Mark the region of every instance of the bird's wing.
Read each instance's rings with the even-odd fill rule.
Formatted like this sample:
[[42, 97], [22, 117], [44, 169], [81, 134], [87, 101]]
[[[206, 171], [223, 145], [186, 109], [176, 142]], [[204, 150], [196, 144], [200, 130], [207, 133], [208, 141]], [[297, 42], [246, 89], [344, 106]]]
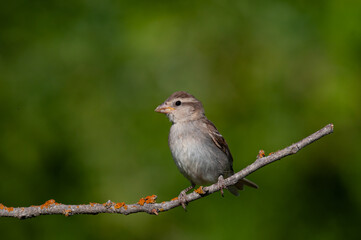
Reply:
[[203, 121], [207, 128], [209, 136], [210, 136], [214, 143], [219, 149], [225, 153], [232, 166], [233, 162], [233, 158], [229, 149], [228, 145], [223, 137], [219, 132], [213, 123], [207, 119], [204, 119]]

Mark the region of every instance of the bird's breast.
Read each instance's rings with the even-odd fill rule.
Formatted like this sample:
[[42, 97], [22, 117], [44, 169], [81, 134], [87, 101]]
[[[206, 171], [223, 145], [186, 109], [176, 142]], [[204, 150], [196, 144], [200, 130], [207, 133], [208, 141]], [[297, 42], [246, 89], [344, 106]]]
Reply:
[[207, 133], [194, 123], [190, 122], [191, 123], [178, 123], [172, 125], [169, 136], [169, 146], [174, 160], [181, 173], [192, 182], [199, 185], [213, 183], [217, 182], [219, 175], [226, 171], [228, 166], [228, 158], [221, 150], [216, 147]]

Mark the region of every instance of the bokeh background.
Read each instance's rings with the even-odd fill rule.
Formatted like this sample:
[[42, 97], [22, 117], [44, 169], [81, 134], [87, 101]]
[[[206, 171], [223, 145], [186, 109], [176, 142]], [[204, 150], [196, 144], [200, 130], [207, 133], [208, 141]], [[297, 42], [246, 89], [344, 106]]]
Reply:
[[0, 8], [0, 202], [7, 206], [25, 206], [41, 204], [51, 198], [66, 204], [112, 201], [134, 203], [142, 197], [156, 193], [159, 202], [175, 197], [189, 182], [176, 170], [167, 145], [167, 137], [170, 125], [165, 116], [154, 112], [155, 107], [175, 91], [184, 90], [193, 94], [203, 102], [207, 114], [227, 140], [235, 160], [234, 166], [237, 171], [254, 161], [259, 149], [273, 152], [301, 139], [329, 123], [335, 123], [335, 132], [294, 155], [253, 173], [249, 178], [259, 184], [260, 190], [246, 189], [237, 199], [227, 192], [223, 199], [219, 193], [191, 203], [186, 213], [180, 207], [155, 217], [142, 213], [127, 216], [103, 214], [95, 216], [42, 216], [24, 221], [6, 218], [0, 219], [1, 239], [222, 239], [360, 239], [361, 184], [361, 133], [361, 73], [361, 1], [295, 1], [291, 0], [227, 1], [88, 1], [82, 0], [62, 1], [2, 1]]

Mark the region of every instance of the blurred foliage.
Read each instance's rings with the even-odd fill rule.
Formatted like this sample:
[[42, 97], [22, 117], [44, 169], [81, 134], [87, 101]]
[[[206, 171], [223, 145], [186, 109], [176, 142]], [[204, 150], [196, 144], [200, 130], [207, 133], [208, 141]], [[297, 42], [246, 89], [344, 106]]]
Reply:
[[189, 182], [178, 173], [166, 144], [170, 122], [163, 116], [152, 111], [174, 91], [184, 90], [193, 94], [203, 102], [207, 114], [227, 140], [235, 159], [235, 169], [239, 170], [252, 162], [260, 149], [271, 152], [297, 141], [331, 122], [335, 124], [335, 133], [308, 147], [297, 154], [258, 171], [248, 177], [260, 185], [260, 190], [246, 189], [238, 199], [226, 193], [225, 199], [216, 194], [190, 204], [186, 213], [180, 207], [156, 217], [144, 214], [125, 216], [104, 214], [96, 216], [44, 216], [28, 220], [0, 219], [1, 239], [111, 239], [117, 237], [136, 239], [232, 239], [239, 237], [246, 239], [360, 239], [359, 224], [361, 208], [361, 159], [358, 151], [361, 144], [360, 78], [361, 48], [361, 1], [293, 1], [289, 0], [259, 1], [214, 0], [210, 1], [66, 1], [17, 0], [0, 2], [0, 202], [8, 206], [26, 206], [40, 204], [51, 198], [66, 204], [113, 201], [131, 203], [146, 195], [157, 194], [159, 202], [175, 197]]

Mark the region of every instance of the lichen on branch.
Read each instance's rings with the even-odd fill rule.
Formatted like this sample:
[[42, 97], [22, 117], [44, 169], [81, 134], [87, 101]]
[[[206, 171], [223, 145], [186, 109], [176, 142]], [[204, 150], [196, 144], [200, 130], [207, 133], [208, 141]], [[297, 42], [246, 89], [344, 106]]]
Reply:
[[[47, 201], [43, 204], [38, 206], [22, 207], [7, 207], [0, 203], [0, 217], [12, 217], [22, 219], [30, 218], [42, 215], [52, 215], [56, 214], [60, 215], [69, 216], [77, 214], [86, 214], [113, 213], [128, 215], [133, 213], [144, 212], [155, 215], [157, 215], [161, 212], [167, 211], [181, 205], [181, 203], [177, 197], [169, 201], [165, 201], [160, 203], [156, 203], [157, 195], [153, 195], [142, 198], [135, 204], [126, 204], [123, 202], [116, 202], [108, 201], [102, 204], [98, 203], [93, 203], [77, 205], [67, 205], [59, 203], [52, 199]], [[296, 153], [303, 148], [315, 141], [333, 132], [334, 124], [328, 124], [328, 125], [316, 132], [296, 143], [276, 152], [270, 154], [266, 156], [263, 150], [260, 151], [255, 161], [247, 167], [224, 180], [225, 187], [233, 185], [243, 178], [255, 171], [269, 164], [285, 157]], [[206, 187], [201, 187], [188, 194], [185, 196], [188, 203], [207, 196], [215, 192], [220, 191], [221, 186], [216, 183]]]

